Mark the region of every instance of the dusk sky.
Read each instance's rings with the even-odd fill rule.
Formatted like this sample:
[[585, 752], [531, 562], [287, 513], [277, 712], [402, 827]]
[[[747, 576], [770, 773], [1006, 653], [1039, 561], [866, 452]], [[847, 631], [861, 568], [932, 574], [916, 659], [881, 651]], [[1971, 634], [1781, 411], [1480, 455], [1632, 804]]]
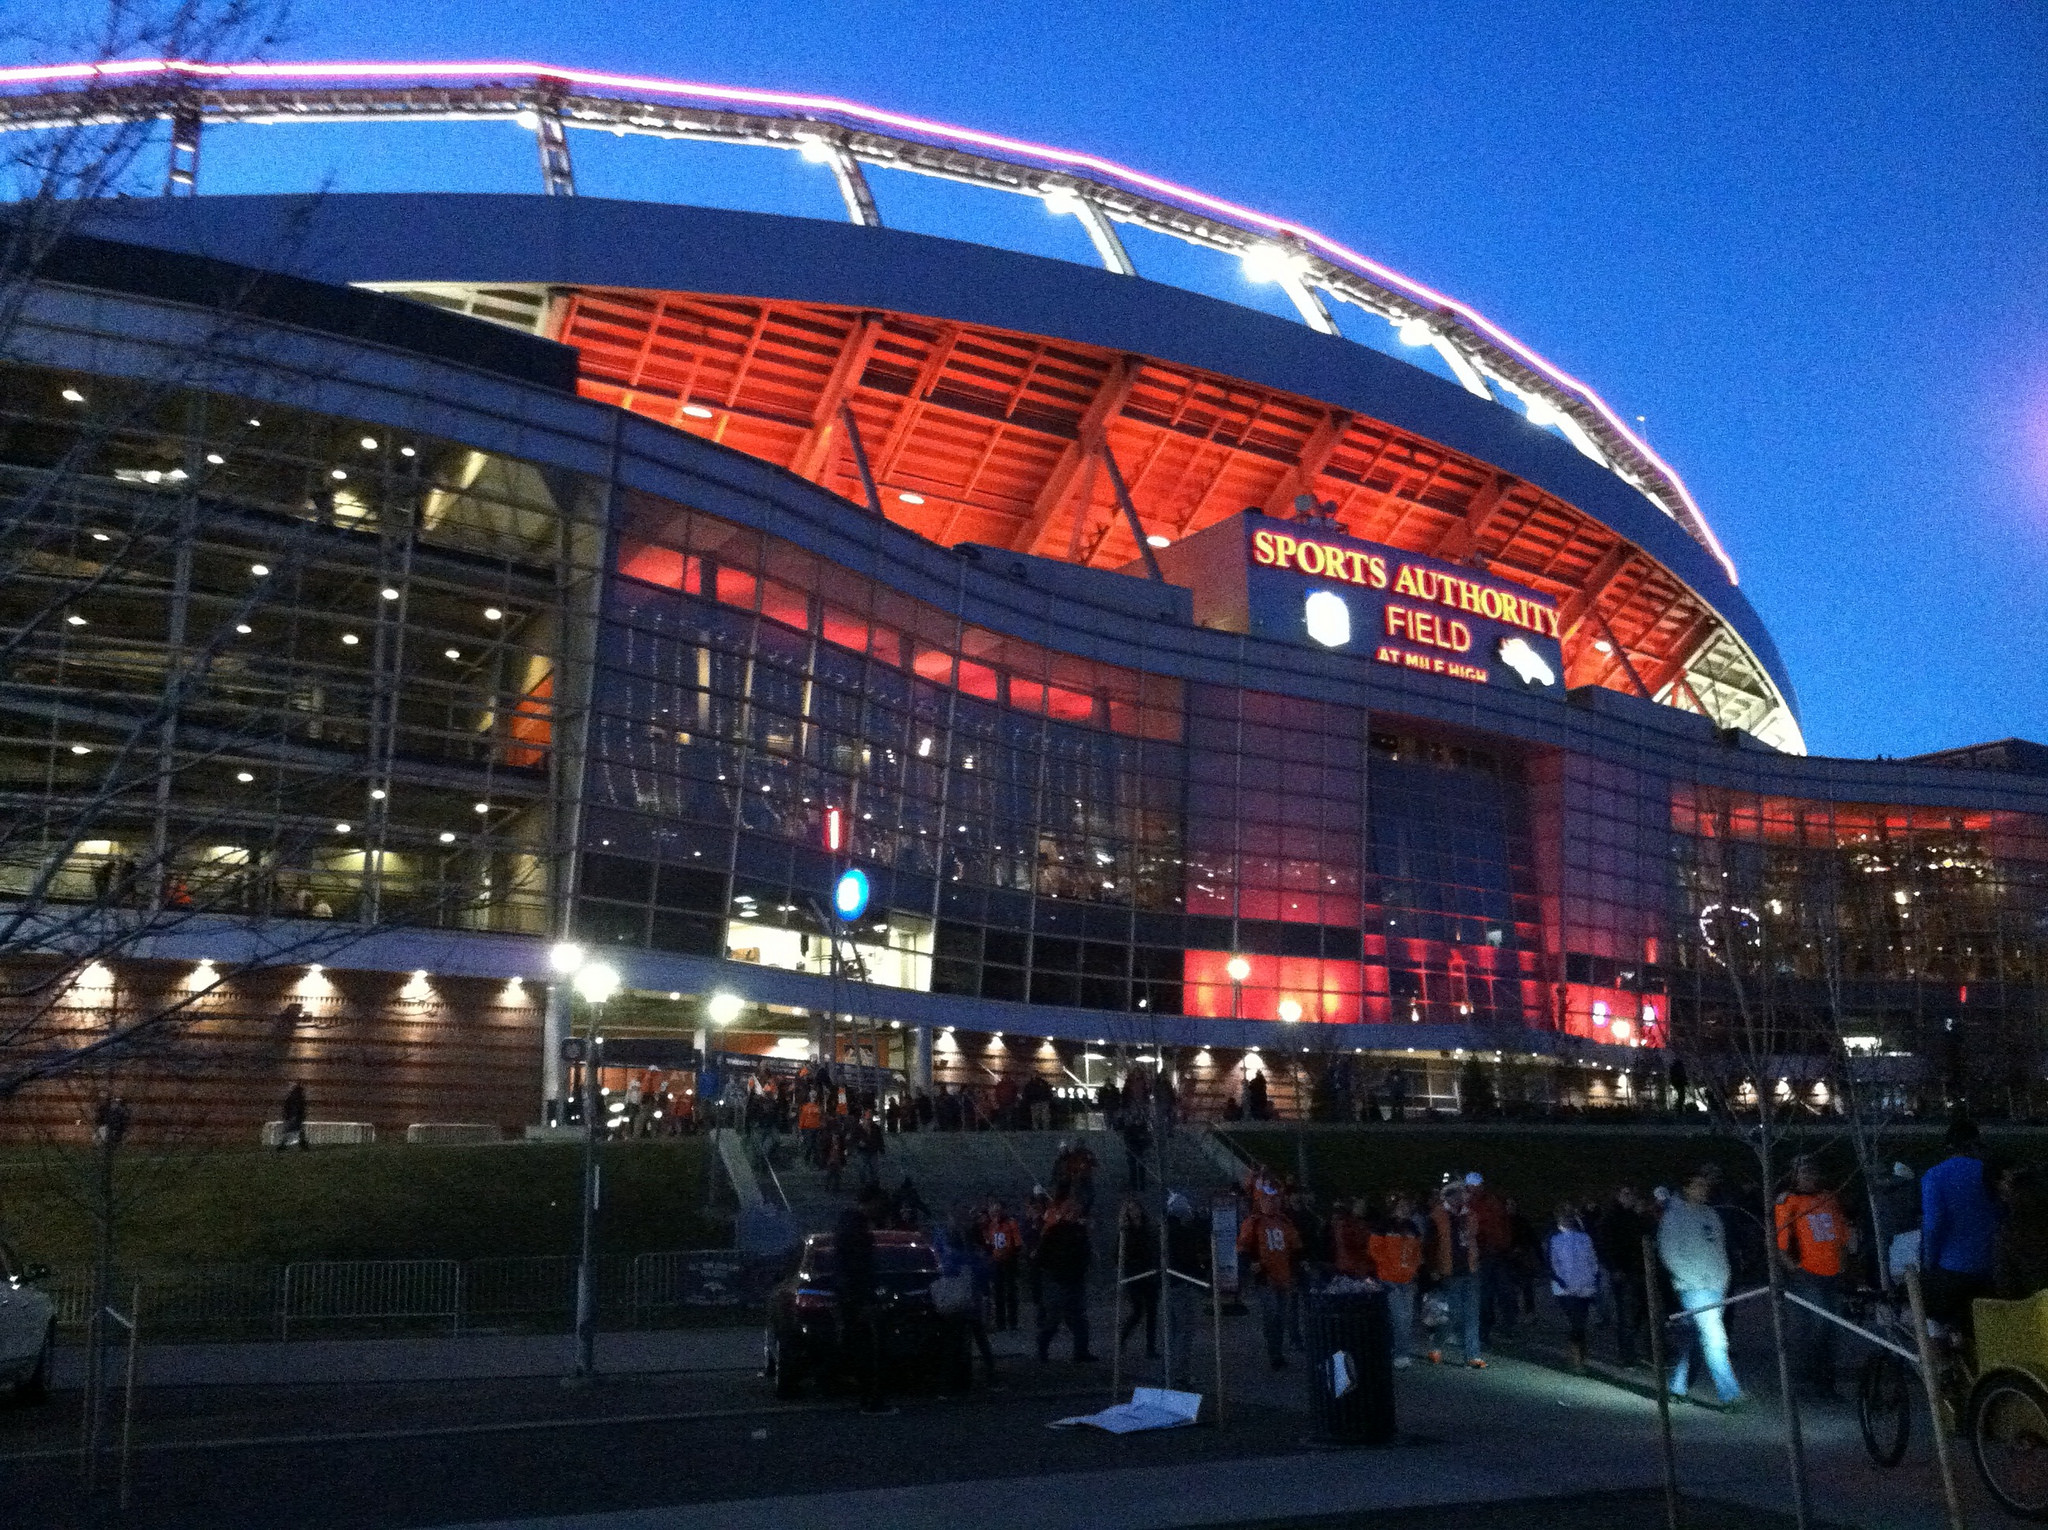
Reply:
[[[2017, 734], [2048, 740], [2048, 8], [2023, 0], [1957, 0], [1950, 4], [1269, 4], [853, 3], [602, 0], [367, 6], [306, 0], [276, 58], [518, 59], [822, 93], [1100, 154], [1306, 224], [1470, 303], [1597, 389], [1685, 476], [1787, 658], [1814, 753], [1897, 755]], [[532, 139], [502, 124], [459, 128], [227, 130], [209, 135], [202, 190], [434, 187], [536, 191]], [[576, 132], [579, 187], [588, 194], [724, 201], [841, 216], [828, 174], [761, 151], [614, 141]], [[980, 217], [914, 176], [872, 175], [885, 222], [976, 235]]]

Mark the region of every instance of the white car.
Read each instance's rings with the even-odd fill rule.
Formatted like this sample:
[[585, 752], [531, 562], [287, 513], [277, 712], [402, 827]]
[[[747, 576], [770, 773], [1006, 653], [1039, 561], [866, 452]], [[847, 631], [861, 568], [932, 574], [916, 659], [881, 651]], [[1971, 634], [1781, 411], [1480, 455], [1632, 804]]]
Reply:
[[47, 1278], [47, 1270], [39, 1266], [26, 1266], [12, 1246], [0, 1242], [0, 1384], [11, 1384], [15, 1398], [33, 1403], [47, 1397], [55, 1348], [56, 1322], [53, 1301], [32, 1282]]

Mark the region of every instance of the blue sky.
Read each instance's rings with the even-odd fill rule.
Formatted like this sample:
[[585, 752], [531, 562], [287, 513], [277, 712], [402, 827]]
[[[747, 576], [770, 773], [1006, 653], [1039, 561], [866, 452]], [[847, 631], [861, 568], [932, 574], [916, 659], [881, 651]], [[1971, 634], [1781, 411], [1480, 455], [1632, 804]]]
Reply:
[[[817, 3], [795, 0], [375, 6], [303, 0], [280, 58], [514, 58], [820, 92], [1098, 153], [1310, 225], [1471, 303], [1604, 393], [1686, 477], [1791, 666], [1815, 753], [1902, 754], [2018, 733], [2048, 740], [2048, 58], [2048, 10], [2023, 0], [1912, 4], [1314, 3]], [[289, 179], [278, 172], [280, 129], [210, 134], [201, 187], [227, 191], [332, 178], [341, 189], [432, 185], [534, 190], [532, 140], [506, 126], [293, 131]], [[581, 184], [593, 193], [730, 201], [839, 215], [828, 177], [783, 154], [611, 142], [572, 134]], [[877, 173], [885, 219], [934, 231], [974, 214], [914, 178]], [[989, 236], [1066, 252], [1044, 219]]]

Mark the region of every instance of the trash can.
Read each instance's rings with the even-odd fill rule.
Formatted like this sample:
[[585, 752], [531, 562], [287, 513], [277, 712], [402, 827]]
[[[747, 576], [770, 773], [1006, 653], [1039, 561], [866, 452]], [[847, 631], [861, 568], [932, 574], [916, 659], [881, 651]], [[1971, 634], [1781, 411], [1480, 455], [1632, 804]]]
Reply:
[[1304, 1293], [1302, 1320], [1306, 1347], [1310, 1414], [1316, 1443], [1347, 1446], [1385, 1443], [1395, 1435], [1390, 1317], [1385, 1290], [1319, 1291]]

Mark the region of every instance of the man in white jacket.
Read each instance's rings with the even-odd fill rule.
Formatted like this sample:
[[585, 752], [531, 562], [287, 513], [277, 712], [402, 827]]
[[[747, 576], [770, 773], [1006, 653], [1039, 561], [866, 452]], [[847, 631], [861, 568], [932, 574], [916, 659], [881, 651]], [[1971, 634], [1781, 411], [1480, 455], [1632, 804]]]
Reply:
[[1707, 1203], [1713, 1184], [1704, 1171], [1693, 1174], [1682, 1186], [1683, 1195], [1666, 1203], [1656, 1234], [1659, 1254], [1682, 1306], [1693, 1315], [1691, 1328], [1668, 1384], [1674, 1396], [1687, 1396], [1695, 1340], [1715, 1383], [1720, 1402], [1725, 1406], [1741, 1402], [1744, 1395], [1730, 1363], [1725, 1325], [1719, 1303], [1724, 1300], [1730, 1276], [1725, 1231], [1719, 1213]]

